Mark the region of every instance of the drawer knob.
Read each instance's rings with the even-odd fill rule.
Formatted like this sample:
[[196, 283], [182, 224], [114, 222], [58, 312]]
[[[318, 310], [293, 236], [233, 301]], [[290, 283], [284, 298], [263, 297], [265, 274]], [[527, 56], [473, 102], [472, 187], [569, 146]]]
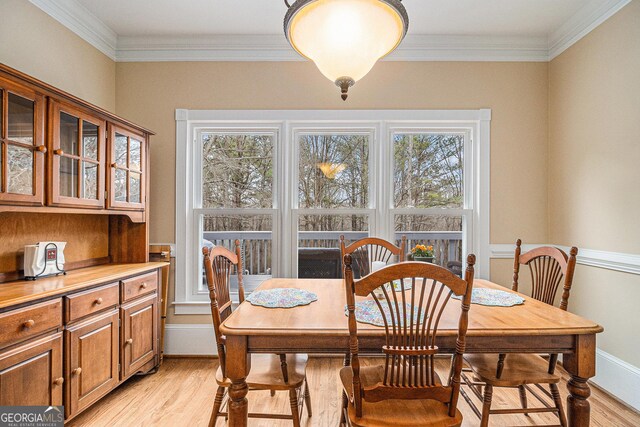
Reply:
[[26, 329], [28, 329], [34, 326], [35, 325], [35, 321], [31, 319], [30, 319], [23, 323], [23, 327]]
[[53, 152], [54, 154], [59, 156], [64, 155], [64, 151], [61, 149], [55, 149]]
[[47, 147], [45, 145], [41, 145], [36, 147], [36, 151], [40, 152], [41, 153], [46, 153], [47, 151]]
[[124, 342], [128, 345], [131, 345], [133, 343], [133, 339], [131, 338], [128, 339]]
[[111, 166], [113, 168], [115, 168], [119, 165], [116, 163], [112, 163]]
[[74, 375], [80, 375], [82, 372], [82, 368], [79, 367], [74, 369], [73, 368], [72, 373]]
[[148, 285], [146, 284], [148, 283], [144, 282], [139, 286], [143, 289], [146, 289]]
[[96, 299], [95, 302], [96, 305], [101, 305], [103, 301], [103, 299], [104, 298], [100, 297]]
[[55, 385], [60, 386], [64, 383], [64, 378], [62, 377], [55, 379], [53, 382]]

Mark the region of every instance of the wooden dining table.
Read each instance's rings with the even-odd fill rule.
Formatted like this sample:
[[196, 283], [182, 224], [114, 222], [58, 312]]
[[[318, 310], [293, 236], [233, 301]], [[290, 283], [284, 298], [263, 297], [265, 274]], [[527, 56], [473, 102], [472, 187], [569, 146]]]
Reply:
[[[248, 407], [246, 378], [251, 368], [251, 353], [306, 353], [345, 354], [349, 347], [349, 335], [347, 318], [345, 314], [346, 296], [343, 279], [288, 279], [274, 278], [263, 282], [257, 290], [280, 288], [297, 288], [314, 292], [319, 299], [309, 305], [292, 308], [264, 308], [245, 301], [224, 321], [220, 330], [226, 337], [226, 373], [232, 384], [229, 390], [229, 426], [247, 426]], [[604, 329], [594, 322], [523, 295], [525, 304], [509, 307], [471, 305], [465, 353], [562, 353], [563, 368], [571, 375], [568, 383], [567, 412], [569, 426], [588, 426], [590, 422], [589, 387], [586, 381], [595, 375], [596, 334]], [[458, 304], [448, 304], [441, 319], [436, 342], [442, 353], [454, 353], [460, 308]], [[358, 323], [360, 350], [364, 353], [380, 352], [384, 342], [384, 328], [366, 324]], [[473, 286], [506, 290], [503, 286], [484, 280], [475, 280]]]

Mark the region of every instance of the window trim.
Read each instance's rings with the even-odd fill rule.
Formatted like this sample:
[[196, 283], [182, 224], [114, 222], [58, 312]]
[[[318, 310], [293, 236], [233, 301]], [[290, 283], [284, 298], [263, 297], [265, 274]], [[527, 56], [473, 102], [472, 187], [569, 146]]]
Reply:
[[[257, 213], [274, 215], [273, 230], [273, 253], [290, 254], [297, 245], [297, 216], [310, 209], [299, 210], [297, 204], [298, 146], [293, 132], [304, 130], [311, 131], [319, 129], [353, 131], [372, 130], [373, 139], [370, 143], [369, 171], [370, 175], [369, 207], [360, 210], [370, 215], [369, 229], [379, 236], [393, 237], [393, 215], [405, 209], [393, 207], [393, 156], [388, 155], [393, 151], [392, 135], [395, 130], [452, 128], [466, 128], [470, 133], [470, 157], [465, 144], [465, 174], [470, 162], [474, 178], [465, 181], [465, 208], [459, 211], [472, 212], [471, 224], [466, 224], [471, 247], [466, 249], [476, 254], [476, 278], [490, 278], [490, 243], [489, 238], [490, 216], [490, 109], [466, 110], [197, 110], [177, 109], [175, 113], [176, 125], [176, 234], [175, 314], [209, 314], [208, 297], [204, 294], [197, 295], [197, 282], [193, 278], [197, 272], [198, 251], [187, 249], [196, 247], [194, 239], [200, 226], [195, 217], [210, 209], [195, 208], [193, 201], [202, 189], [194, 189], [196, 158], [198, 143], [194, 144], [196, 133], [203, 128], [217, 127], [229, 130], [249, 128], [264, 131], [277, 129], [277, 136], [274, 142], [274, 203], [272, 209], [236, 209], [244, 214]], [[298, 261], [286, 255], [279, 260], [274, 259], [272, 270], [278, 277], [290, 277]], [[284, 183], [294, 179], [291, 191], [285, 190]], [[431, 209], [412, 209], [412, 213], [428, 213]], [[228, 209], [215, 209], [216, 213], [233, 213]], [[377, 174], [372, 172], [379, 166], [384, 166]], [[466, 188], [470, 182], [472, 189]], [[323, 210], [312, 210], [319, 213]]]

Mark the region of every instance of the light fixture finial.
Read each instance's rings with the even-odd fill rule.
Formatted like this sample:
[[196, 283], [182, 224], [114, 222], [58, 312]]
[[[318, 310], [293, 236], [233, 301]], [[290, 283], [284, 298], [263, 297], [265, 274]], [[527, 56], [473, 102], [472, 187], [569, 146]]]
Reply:
[[355, 84], [355, 82], [352, 78], [348, 77], [339, 77], [335, 82], [335, 83], [341, 90], [341, 97], [343, 101], [347, 101], [346, 100], [348, 96], [348, 89]]

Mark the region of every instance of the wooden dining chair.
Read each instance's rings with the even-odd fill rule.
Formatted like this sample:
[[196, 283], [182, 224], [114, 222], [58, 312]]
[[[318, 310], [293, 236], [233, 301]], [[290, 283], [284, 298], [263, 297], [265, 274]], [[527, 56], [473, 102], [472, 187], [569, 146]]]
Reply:
[[[348, 253], [344, 259], [344, 268], [350, 341], [351, 365], [340, 369], [340, 377], [347, 402], [343, 406], [341, 425], [356, 426], [461, 426], [463, 416], [457, 408], [460, 385], [460, 378], [473, 282], [475, 255], [468, 255], [464, 280], [441, 266], [420, 262], [406, 262], [387, 266], [359, 280], [354, 280], [352, 268], [353, 257]], [[385, 343], [382, 348], [386, 363], [374, 366], [360, 366], [358, 341], [359, 335], [355, 309], [356, 296], [373, 298], [380, 312], [384, 323]], [[449, 303], [452, 307], [446, 312], [459, 312], [456, 347], [445, 386], [434, 368], [434, 358], [439, 352], [437, 334], [442, 315]], [[411, 281], [411, 289], [394, 289], [393, 280]], [[374, 290], [382, 292], [383, 297], [379, 299], [375, 297]], [[461, 297], [461, 302], [450, 297], [454, 295]]]
[[[226, 357], [225, 336], [220, 333], [220, 324], [232, 313], [233, 307], [230, 292], [230, 283], [233, 272], [237, 273], [239, 303], [244, 302], [244, 293], [240, 242], [235, 240], [236, 249], [234, 253], [225, 248], [217, 246], [212, 248], [203, 247], [204, 264], [211, 305], [211, 310], [219, 360], [219, 367], [216, 373], [216, 379], [218, 386], [209, 425], [214, 426], [219, 415], [227, 418], [227, 413], [220, 410], [229, 399], [225, 397], [232, 382], [226, 377]], [[251, 359], [251, 369], [246, 379], [249, 390], [270, 390], [273, 397], [277, 390], [289, 391], [291, 414], [266, 414], [248, 413], [250, 418], [260, 418], [291, 419], [294, 426], [299, 427], [303, 408], [306, 403], [308, 416], [312, 416], [309, 391], [306, 378], [307, 355], [299, 354], [252, 354]]]
[[363, 277], [369, 274], [372, 270], [372, 263], [377, 260], [386, 264], [392, 262], [403, 262], [406, 258], [406, 236], [402, 235], [400, 246], [397, 246], [386, 240], [375, 237], [369, 237], [360, 239], [346, 246], [344, 235], [340, 235], [340, 242], [341, 260], [347, 254], [351, 254], [354, 263], [352, 270], [355, 278]]
[[[558, 355], [552, 354], [548, 356], [548, 361], [536, 354], [470, 354], [465, 356], [465, 360], [469, 366], [462, 375], [463, 382], [468, 388], [483, 403], [482, 412], [477, 408], [468, 394], [462, 389], [462, 395], [481, 420], [481, 427], [487, 427], [490, 414], [524, 414], [546, 412], [551, 412], [557, 415], [561, 426], [568, 426], [558, 388], [561, 377], [555, 373]], [[558, 307], [563, 310], [567, 309], [575, 268], [578, 249], [572, 246], [569, 256], [561, 249], [546, 246], [533, 249], [525, 253], [521, 253], [521, 239], [516, 242], [512, 291], [518, 291], [520, 266], [525, 265], [529, 266], [531, 277], [531, 297], [550, 305], [555, 305], [558, 291], [562, 283], [562, 292]], [[518, 388], [522, 408], [515, 408], [491, 410], [492, 396], [494, 387]], [[527, 399], [527, 391], [543, 404], [543, 408], [528, 408]], [[552, 400], [553, 405], [546, 401], [538, 392], [539, 390]], [[545, 389], [541, 384], [548, 384], [549, 390]], [[469, 377], [466, 372], [472, 373], [473, 378]]]

